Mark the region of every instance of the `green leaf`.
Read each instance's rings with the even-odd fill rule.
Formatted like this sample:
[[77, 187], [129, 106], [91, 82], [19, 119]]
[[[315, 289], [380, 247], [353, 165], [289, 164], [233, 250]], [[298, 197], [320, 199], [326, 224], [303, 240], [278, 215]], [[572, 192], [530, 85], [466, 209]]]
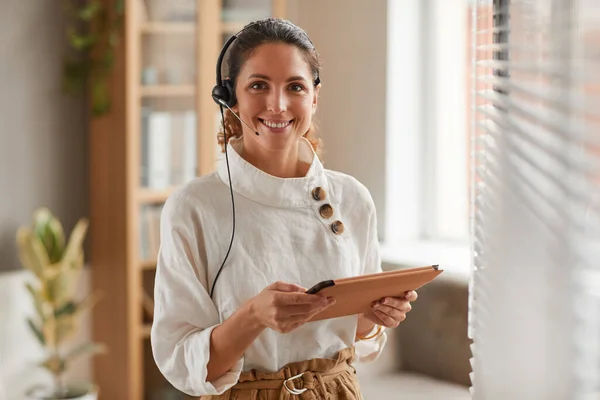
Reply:
[[124, 0], [115, 0], [114, 9], [116, 14], [119, 15], [119, 16], [124, 14]]
[[105, 80], [100, 78], [98, 81], [94, 82], [92, 90], [92, 110], [95, 116], [101, 115], [107, 112], [110, 108], [110, 102]]
[[83, 61], [66, 59], [63, 63], [63, 90], [68, 93], [78, 93], [82, 91], [85, 87], [85, 83], [87, 78], [87, 62]]
[[29, 326], [38, 340], [42, 345], [44, 347], [46, 343], [45, 338], [42, 332], [30, 318], [28, 318], [27, 321]]
[[79, 11], [78, 15], [81, 20], [88, 22], [92, 20], [96, 16], [103, 6], [101, 2], [96, 0], [94, 0], [89, 2]]
[[76, 332], [77, 324], [77, 320], [71, 315], [64, 315], [56, 319], [56, 331], [55, 329], [56, 336], [56, 344], [59, 345], [70, 337]]
[[57, 319], [63, 316], [68, 315], [72, 315], [76, 313], [78, 308], [78, 307], [76, 303], [72, 301], [67, 301], [63, 306], [56, 310], [54, 315]]
[[51, 262], [55, 263], [61, 260], [65, 247], [65, 239], [63, 227], [61, 223], [57, 218], [53, 218], [50, 222], [49, 227], [52, 233], [54, 241], [54, 252], [50, 256]]
[[77, 318], [80, 314], [92, 308], [99, 300], [100, 296], [95, 294], [91, 294], [82, 301], [78, 303], [72, 301], [68, 301], [55, 311], [54, 316], [57, 321], [62, 318], [69, 317]]
[[39, 209], [34, 215], [34, 231], [36, 235], [40, 240], [44, 246], [45, 250], [49, 257], [51, 263], [54, 263], [52, 256], [54, 254], [56, 245], [54, 236], [49, 225], [52, 216], [47, 209]]
[[[72, 266], [80, 259], [80, 255], [82, 252], [83, 242], [85, 238], [88, 226], [88, 220], [82, 217], [77, 223], [73, 229], [63, 255], [63, 261], [67, 263]], [[81, 267], [81, 265], [74, 265], [77, 267]]]
[[42, 295], [40, 291], [35, 289], [30, 283], [26, 283], [26, 287], [29, 292], [33, 298], [34, 300], [34, 305], [37, 313], [42, 323], [46, 320], [46, 316], [44, 312]]
[[49, 257], [51, 263], [53, 264], [60, 261], [64, 247], [64, 234], [62, 226], [59, 220], [53, 216], [51, 212], [46, 208], [40, 208], [34, 212], [33, 221], [34, 219], [34, 231], [43, 244]]
[[44, 362], [39, 365], [44, 368], [50, 371], [53, 375], [57, 376], [65, 372], [66, 368], [66, 360], [56, 356], [52, 355], [53, 356], [48, 357]]
[[50, 301], [55, 307], [60, 309], [64, 307], [70, 300], [72, 298], [78, 276], [80, 271], [74, 268], [64, 260], [61, 265], [60, 263], [58, 268], [59, 268], [53, 276], [48, 279], [47, 286], [47, 295]]
[[84, 35], [77, 33], [74, 29], [71, 28], [67, 30], [70, 46], [79, 51], [83, 51], [87, 50], [93, 46], [97, 42], [98, 36], [95, 34], [90, 34]]
[[43, 207], [36, 209], [33, 214], [33, 217], [34, 225], [42, 225], [46, 224], [49, 220], [53, 218], [53, 216], [51, 212], [48, 208], [44, 207]]
[[23, 266], [33, 272], [40, 280], [45, 281], [45, 271], [50, 262], [45, 247], [38, 237], [27, 227], [21, 227], [17, 232], [17, 244], [19, 251], [19, 258]]

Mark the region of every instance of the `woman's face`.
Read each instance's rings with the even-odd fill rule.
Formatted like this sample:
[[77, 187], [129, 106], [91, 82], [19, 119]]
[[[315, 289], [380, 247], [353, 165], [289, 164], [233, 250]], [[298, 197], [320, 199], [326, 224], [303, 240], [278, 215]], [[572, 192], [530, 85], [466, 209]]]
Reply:
[[242, 66], [236, 82], [237, 105], [233, 108], [240, 114], [241, 119], [248, 123], [260, 133], [258, 137], [244, 125], [244, 142], [252, 147], [259, 146], [268, 151], [278, 151], [292, 149], [309, 128], [317, 103], [318, 88], [314, 88], [310, 65], [305, 61], [301, 50], [292, 45], [279, 43], [258, 46]]

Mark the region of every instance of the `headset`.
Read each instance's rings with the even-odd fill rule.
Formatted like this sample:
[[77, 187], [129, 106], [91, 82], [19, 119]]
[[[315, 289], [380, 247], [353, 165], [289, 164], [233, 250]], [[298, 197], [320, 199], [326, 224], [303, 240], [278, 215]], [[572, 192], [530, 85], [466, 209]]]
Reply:
[[[266, 21], [273, 21], [273, 19], [253, 22], [248, 24], [238, 32], [230, 37], [224, 45], [218, 57], [216, 67], [216, 84], [212, 90], [212, 98], [220, 108], [222, 120], [222, 129], [225, 134], [224, 115], [223, 107], [229, 109], [234, 116], [251, 130], [258, 136], [259, 132], [254, 129], [237, 115], [232, 109], [237, 103], [234, 84], [229, 78], [222, 80], [222, 63], [228, 49], [231, 45], [243, 32], [252, 27], [258, 26]], [[216, 283], [219, 277], [232, 248], [235, 232], [235, 206], [227, 148], [227, 138], [224, 136], [224, 150], [227, 168], [232, 208], [232, 234], [228, 249], [221, 265], [217, 273], [210, 292], [210, 296], [212, 299]], [[313, 50], [316, 50], [312, 41], [304, 31], [290, 22], [282, 19], [277, 19], [277, 21], [293, 27], [295, 29], [300, 29], [313, 47]], [[313, 83], [315, 87], [321, 82], [318, 75]]]

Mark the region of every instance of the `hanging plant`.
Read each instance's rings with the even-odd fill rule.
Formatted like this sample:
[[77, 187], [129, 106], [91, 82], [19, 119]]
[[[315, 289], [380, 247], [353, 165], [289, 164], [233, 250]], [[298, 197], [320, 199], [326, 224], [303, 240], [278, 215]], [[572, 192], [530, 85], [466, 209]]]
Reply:
[[113, 68], [116, 50], [119, 44], [124, 14], [124, 0], [63, 0], [63, 8], [67, 15], [69, 23], [66, 29], [66, 36], [71, 51], [65, 56], [63, 68], [63, 90], [69, 93], [80, 93], [87, 87], [90, 91], [90, 96], [92, 112], [95, 117], [104, 114], [110, 110], [110, 95], [108, 87], [108, 79]]

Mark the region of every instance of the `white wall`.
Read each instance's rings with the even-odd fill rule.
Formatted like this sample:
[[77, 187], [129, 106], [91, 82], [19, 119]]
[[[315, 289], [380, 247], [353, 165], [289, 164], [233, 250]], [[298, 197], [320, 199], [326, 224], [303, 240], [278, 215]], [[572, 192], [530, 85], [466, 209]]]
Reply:
[[66, 44], [63, 13], [60, 2], [32, 0], [0, 0], [0, 271], [19, 269], [14, 242], [15, 231], [19, 226], [28, 222], [32, 211], [37, 207], [44, 205], [50, 207], [70, 229], [78, 218], [87, 214], [87, 139], [85, 105], [83, 96], [68, 96], [61, 92], [62, 57]]
[[320, 135], [324, 143], [324, 161], [327, 168], [351, 174], [368, 187], [374, 199], [378, 212], [380, 238], [383, 238], [385, 215], [385, 152], [386, 124], [385, 111], [386, 89], [386, 16], [387, 0], [289, 0], [289, 19], [307, 32], [320, 54], [323, 65], [321, 76], [322, 86], [319, 105], [316, 117]]

